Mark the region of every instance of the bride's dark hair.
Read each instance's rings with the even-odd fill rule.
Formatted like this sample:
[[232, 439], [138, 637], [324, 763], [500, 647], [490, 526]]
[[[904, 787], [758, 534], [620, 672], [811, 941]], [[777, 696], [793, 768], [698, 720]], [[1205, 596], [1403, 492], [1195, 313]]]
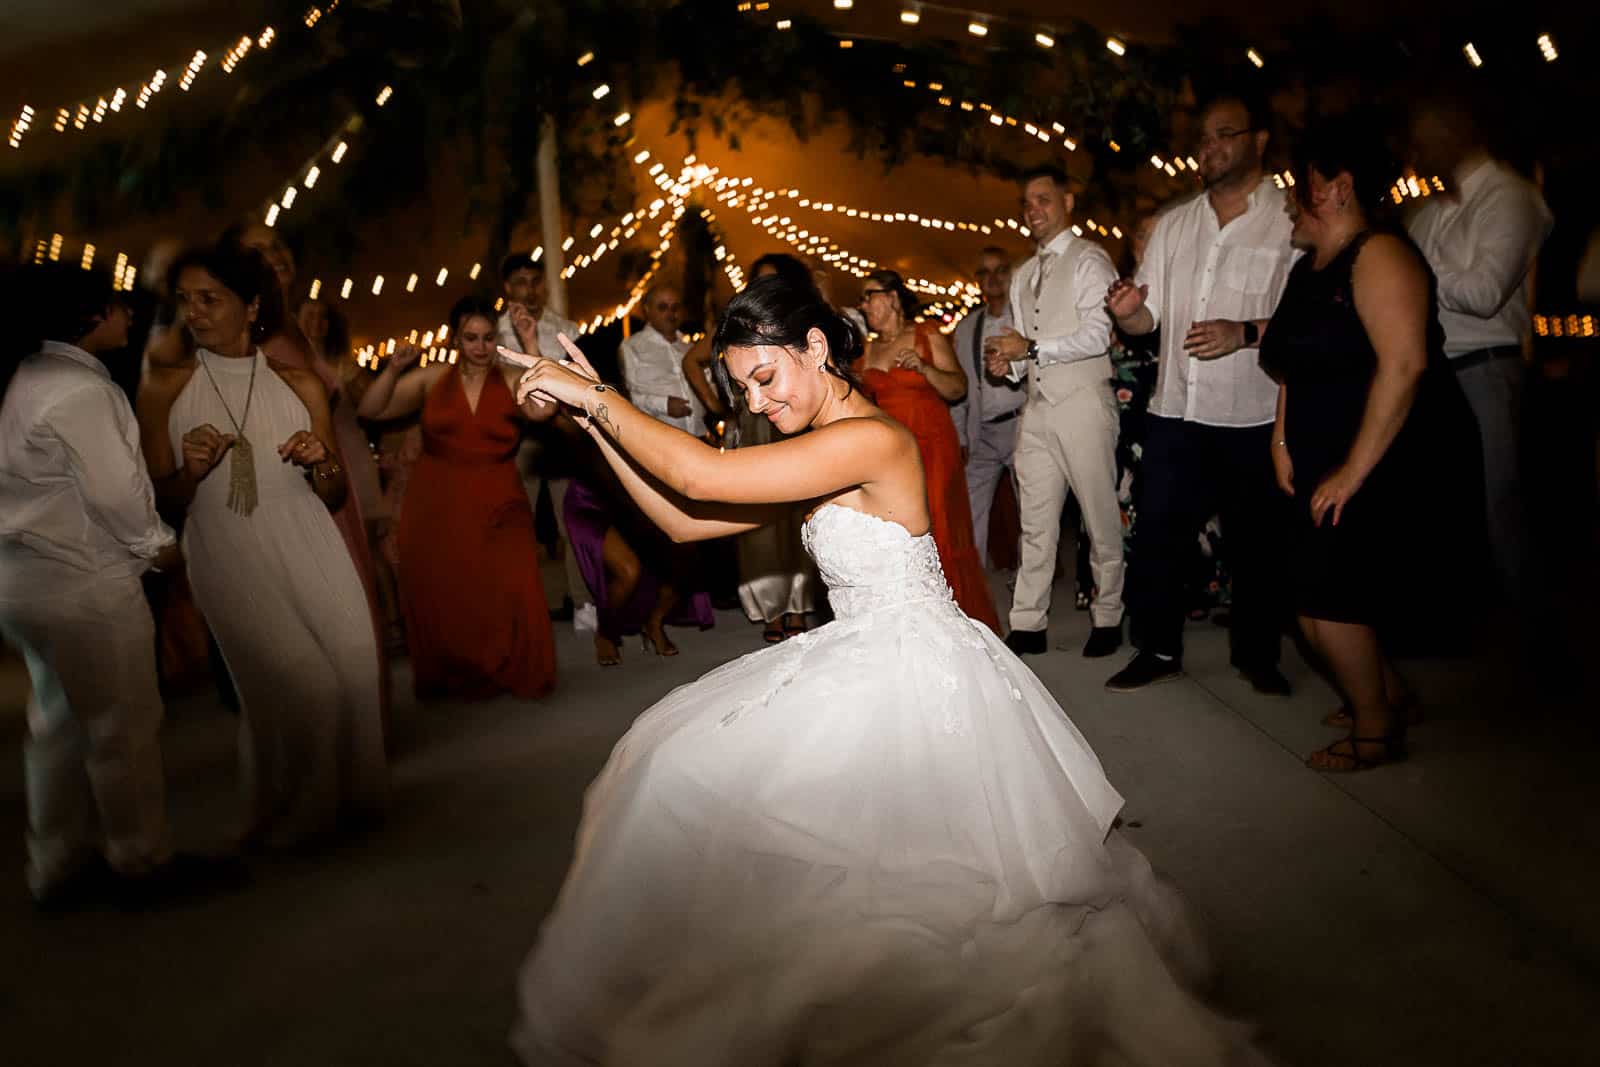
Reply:
[[827, 341], [828, 354], [824, 369], [854, 390], [858, 384], [850, 364], [862, 353], [862, 338], [856, 327], [824, 301], [812, 284], [801, 285], [780, 275], [769, 275], [753, 282], [732, 299], [720, 318], [713, 340], [713, 351], [720, 357], [731, 347], [778, 346], [794, 351], [805, 350], [810, 329], [820, 330]]

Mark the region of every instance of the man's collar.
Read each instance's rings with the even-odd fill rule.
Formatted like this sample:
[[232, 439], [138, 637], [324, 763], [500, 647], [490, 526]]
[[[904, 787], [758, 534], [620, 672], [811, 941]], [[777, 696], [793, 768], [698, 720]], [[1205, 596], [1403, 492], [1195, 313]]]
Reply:
[[81, 348], [66, 342], [48, 340], [43, 342], [41, 352], [65, 358], [80, 364], [109, 379], [109, 370], [99, 359]]

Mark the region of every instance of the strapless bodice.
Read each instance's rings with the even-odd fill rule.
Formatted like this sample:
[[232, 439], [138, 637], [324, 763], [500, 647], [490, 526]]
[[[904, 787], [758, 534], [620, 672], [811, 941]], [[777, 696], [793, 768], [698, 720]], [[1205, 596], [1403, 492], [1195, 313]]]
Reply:
[[843, 619], [913, 603], [953, 601], [931, 533], [915, 536], [897, 523], [837, 504], [826, 504], [815, 510], [802, 529], [803, 542], [829, 589], [830, 602], [836, 616]]

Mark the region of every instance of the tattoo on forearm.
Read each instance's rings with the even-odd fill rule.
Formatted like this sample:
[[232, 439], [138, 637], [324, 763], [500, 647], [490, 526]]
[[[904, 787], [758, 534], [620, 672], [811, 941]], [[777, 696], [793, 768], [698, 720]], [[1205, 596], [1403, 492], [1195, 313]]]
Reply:
[[[598, 422], [610, 433], [613, 438], [620, 440], [620, 429], [610, 417], [608, 406], [603, 399], [597, 402], [594, 409], [591, 413], [591, 417]], [[599, 384], [593, 387], [596, 393], [603, 394], [610, 391], [605, 385]]]

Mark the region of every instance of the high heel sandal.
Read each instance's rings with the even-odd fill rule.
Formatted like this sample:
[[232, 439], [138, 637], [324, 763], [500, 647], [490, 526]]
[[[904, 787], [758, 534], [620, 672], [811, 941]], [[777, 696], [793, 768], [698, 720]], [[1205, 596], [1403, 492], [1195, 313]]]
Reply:
[[[1310, 754], [1304, 762], [1311, 769], [1327, 773], [1351, 773], [1373, 769], [1386, 764], [1403, 762], [1407, 757], [1404, 728], [1389, 734], [1370, 737], [1348, 736]], [[1362, 745], [1381, 746], [1381, 754], [1370, 757], [1362, 754]]]
[[763, 633], [763, 639], [766, 644], [776, 644], [782, 642], [787, 634], [781, 618], [766, 623]]
[[663, 628], [659, 640], [647, 633], [641, 633], [642, 647], [645, 652], [661, 656], [662, 658], [677, 656], [680, 651], [666, 636]]

